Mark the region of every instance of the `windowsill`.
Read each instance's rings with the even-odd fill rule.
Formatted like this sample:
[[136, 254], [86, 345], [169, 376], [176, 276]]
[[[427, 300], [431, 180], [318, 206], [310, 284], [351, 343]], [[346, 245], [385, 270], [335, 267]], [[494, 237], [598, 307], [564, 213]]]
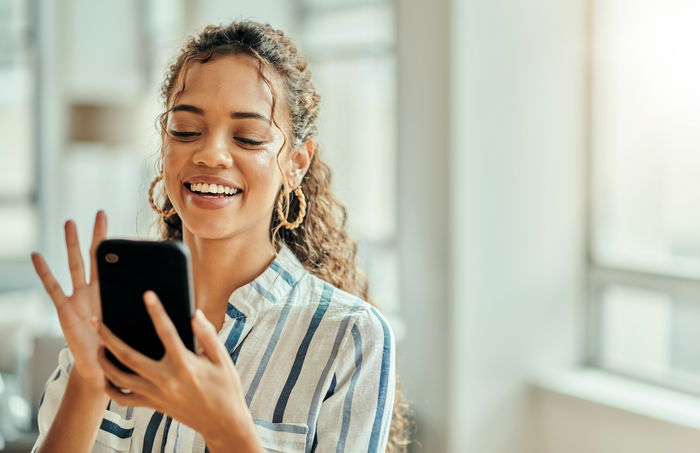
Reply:
[[700, 397], [664, 388], [608, 373], [601, 370], [589, 368], [582, 368], [564, 371], [548, 372], [535, 376], [530, 383], [537, 389], [579, 399], [588, 402], [648, 417], [671, 424], [691, 428], [700, 431]]

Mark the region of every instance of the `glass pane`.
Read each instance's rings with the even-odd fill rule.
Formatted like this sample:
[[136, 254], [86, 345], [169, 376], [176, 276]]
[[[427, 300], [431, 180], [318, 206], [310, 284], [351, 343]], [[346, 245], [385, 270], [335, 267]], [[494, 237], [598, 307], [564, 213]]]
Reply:
[[696, 58], [697, 44], [700, 40], [700, 3], [684, 1], [663, 2], [642, 0], [631, 3], [620, 0], [596, 2], [594, 28], [593, 119], [594, 182], [594, 251], [598, 259], [620, 265], [652, 268], [659, 271], [700, 275], [700, 154], [700, 128], [697, 123], [700, 115], [700, 59]]
[[302, 0], [302, 4], [312, 10], [317, 9], [346, 8], [360, 6], [375, 3], [386, 3], [388, 0]]
[[313, 65], [315, 77], [322, 100], [319, 122], [320, 155], [329, 162], [334, 176], [333, 189], [343, 203], [347, 205], [349, 217], [348, 224], [352, 233], [366, 240], [386, 241], [395, 235], [396, 137], [395, 90], [395, 66], [392, 58], [366, 58], [362, 59], [320, 62]]
[[35, 184], [34, 99], [32, 64], [32, 43], [27, 40], [31, 37], [28, 20], [29, 14], [29, 2], [14, 0], [0, 0], [0, 88], [0, 135], [2, 142], [0, 146], [0, 238], [0, 260], [19, 258], [25, 258], [35, 245], [37, 234], [37, 217], [32, 195]]
[[671, 300], [667, 294], [638, 288], [618, 286], [609, 286], [604, 291], [602, 301], [601, 359], [605, 366], [623, 371], [644, 373], [660, 376], [670, 368], [670, 335], [672, 308]]
[[31, 83], [31, 75], [27, 68], [19, 67], [4, 68], [0, 65], [0, 84], [3, 88], [0, 92], [0, 135], [4, 144], [0, 147], [0, 202], [16, 201], [20, 198], [28, 201], [30, 193], [34, 184], [34, 157], [32, 100], [30, 87]]
[[33, 125], [32, 78], [30, 59], [30, 46], [26, 39], [29, 33], [27, 19], [28, 13], [26, 3], [20, 1], [0, 0], [0, 88], [0, 133], [3, 143], [0, 147], [0, 199], [5, 201], [27, 196], [33, 186], [33, 160], [34, 156], [32, 139]]
[[677, 297], [667, 292], [613, 284], [605, 287], [602, 292], [600, 316], [600, 349], [599, 364], [607, 369], [639, 377], [692, 392], [700, 393], [700, 357], [697, 353], [697, 346], [700, 342], [700, 295], [696, 298]]
[[35, 206], [28, 204], [0, 204], [0, 259], [27, 259], [30, 252], [36, 248], [36, 242], [38, 235], [38, 228], [37, 221], [38, 217]]
[[365, 51], [387, 49], [394, 41], [393, 11], [390, 4], [379, 4], [353, 8], [325, 11], [314, 13], [308, 15], [302, 28], [304, 32], [302, 38], [305, 48], [310, 55], [317, 56], [322, 55], [331, 58], [336, 58], [346, 52], [361, 49]]

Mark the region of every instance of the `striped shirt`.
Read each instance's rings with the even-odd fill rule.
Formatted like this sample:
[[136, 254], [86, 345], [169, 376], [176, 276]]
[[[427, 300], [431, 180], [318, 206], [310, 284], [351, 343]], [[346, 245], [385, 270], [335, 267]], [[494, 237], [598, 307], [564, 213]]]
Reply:
[[[393, 406], [395, 385], [395, 343], [393, 331], [381, 313], [367, 302], [335, 287], [305, 270], [294, 254], [285, 244], [275, 260], [254, 280], [234, 291], [229, 298], [225, 320], [217, 335], [228, 351], [240, 377], [245, 398], [254, 421], [256, 430], [265, 451], [285, 452], [384, 452], [387, 444]], [[145, 407], [122, 407], [111, 400], [104, 411], [93, 452], [198, 453], [208, 452], [202, 435], [166, 415]], [[57, 368], [48, 379], [39, 407], [38, 422], [40, 433], [32, 452], [41, 444], [59, 406], [73, 361], [71, 351], [65, 346], [59, 355]]]

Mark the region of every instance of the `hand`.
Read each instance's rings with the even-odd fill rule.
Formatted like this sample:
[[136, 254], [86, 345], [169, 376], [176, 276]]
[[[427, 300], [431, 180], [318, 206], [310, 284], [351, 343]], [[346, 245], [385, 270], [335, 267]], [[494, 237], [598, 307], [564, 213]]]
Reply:
[[225, 438], [258, 442], [251, 415], [245, 402], [239, 376], [225, 347], [218, 340], [216, 330], [199, 309], [192, 319], [192, 326], [198, 346], [198, 353], [193, 353], [184, 346], [174, 325], [154, 292], [148, 290], [144, 295], [146, 307], [165, 350], [163, 358], [157, 361], [150, 358], [133, 349], [110, 331], [108, 327], [94, 319], [94, 325], [105, 347], [109, 349], [119, 361], [134, 371], [136, 375], [123, 372], [107, 359], [103, 349], [99, 356], [99, 363], [107, 379], [117, 387], [132, 390], [127, 395], [106, 382], [105, 390], [112, 400], [123, 406], [146, 406], [168, 415], [202, 434], [208, 443], [218, 443]]
[[98, 363], [99, 338], [90, 325], [90, 320], [94, 317], [101, 319], [101, 306], [98, 283], [96, 259], [96, 248], [107, 235], [107, 221], [105, 211], [99, 210], [96, 215], [90, 252], [90, 279], [87, 283], [75, 222], [68, 220], [64, 225], [69, 267], [73, 289], [72, 296], [66, 296], [60, 285], [56, 280], [41, 254], [35, 252], [31, 254], [32, 263], [47, 292], [55, 305], [63, 333], [74, 359], [74, 368], [85, 381], [101, 388], [103, 380], [103, 373]]

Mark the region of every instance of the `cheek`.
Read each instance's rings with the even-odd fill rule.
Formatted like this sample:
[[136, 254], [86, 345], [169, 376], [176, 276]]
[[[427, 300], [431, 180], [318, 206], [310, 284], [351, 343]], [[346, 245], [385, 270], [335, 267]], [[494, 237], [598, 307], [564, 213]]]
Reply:
[[[282, 181], [280, 171], [276, 161], [276, 152], [271, 151], [266, 153], [260, 153], [247, 160], [245, 164], [247, 166], [245, 173], [249, 184], [258, 188], [258, 193], [264, 193], [268, 198], [270, 193], [275, 194], [281, 185]], [[240, 164], [241, 168], [245, 163], [241, 162]]]
[[179, 192], [179, 178], [182, 169], [187, 159], [184, 153], [179, 153], [175, 152], [171, 149], [165, 148], [162, 159], [165, 178], [165, 186], [170, 199], [177, 198], [176, 194]]

